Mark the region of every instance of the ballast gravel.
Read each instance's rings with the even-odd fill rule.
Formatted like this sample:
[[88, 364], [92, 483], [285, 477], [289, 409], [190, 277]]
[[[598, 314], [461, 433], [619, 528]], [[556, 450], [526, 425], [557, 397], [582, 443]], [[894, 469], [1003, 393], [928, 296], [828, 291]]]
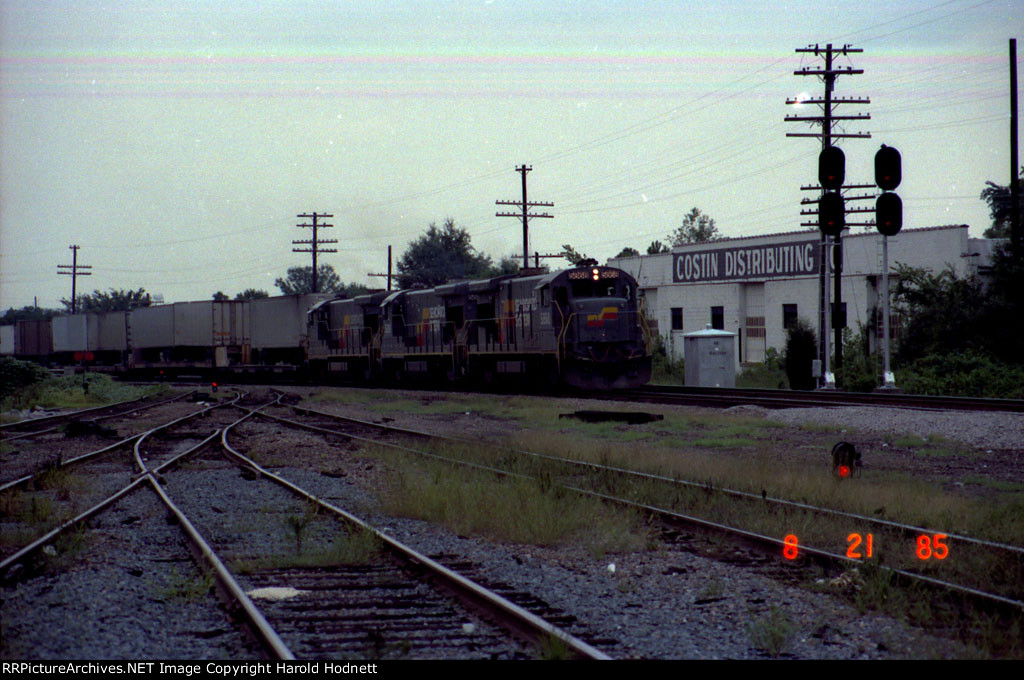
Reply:
[[[883, 616], [858, 612], [839, 597], [791, 585], [767, 575], [741, 550], [717, 560], [670, 546], [640, 552], [596, 555], [579, 548], [502, 544], [456, 534], [421, 521], [390, 517], [381, 512], [373, 488], [373, 462], [324, 442], [312, 445], [331, 459], [330, 470], [349, 469], [344, 477], [320, 474], [323, 468], [274, 467], [273, 471], [329, 501], [353, 511], [393, 537], [430, 556], [458, 556], [473, 563], [481, 579], [530, 593], [577, 621], [573, 627], [583, 639], [601, 640], [600, 647], [616, 659], [757, 659], [770, 657], [820, 659], [960, 658], [967, 653], [958, 642], [932, 636]], [[1, 607], [3, 659], [180, 659], [257, 658], [211, 595], [193, 594], [200, 574], [187, 554], [177, 526], [169, 525], [150, 491], [124, 498], [114, 511], [94, 519], [84, 549], [86, 560], [63, 573], [38, 575], [4, 585]], [[1024, 417], [1013, 414], [936, 414], [894, 409], [842, 408], [773, 410], [759, 415], [793, 424], [809, 422], [872, 432], [939, 434], [980, 449], [995, 449], [1018, 455], [1024, 450]], [[236, 541], [235, 549], [247, 553], [287, 551], [292, 537], [278, 529], [263, 529], [251, 507], [219, 501], [189, 503], [199, 525], [208, 522], [225, 528], [219, 539]], [[235, 470], [183, 470], [169, 473], [169, 488], [184, 489], [201, 478], [216, 486], [219, 498], [246, 497], [255, 481]], [[410, 417], [394, 424], [451, 431], [454, 425], [441, 418]], [[280, 429], [283, 453], [292, 442], [308, 449], [315, 436]], [[256, 508], [260, 513], [279, 516], [299, 511], [292, 506]], [[459, 431], [473, 436], [472, 415], [457, 416]], [[307, 541], [330, 540], [326, 533], [312, 533]]]
[[2, 592], [2, 656], [3, 660], [114, 659], [230, 659], [255, 652], [210, 592], [211, 582], [204, 580], [182, 541], [180, 528], [167, 522], [165, 513], [152, 491], [143, 488], [121, 500], [115, 507], [93, 519], [77, 550], [54, 554], [61, 561], [51, 571], [5, 583]]

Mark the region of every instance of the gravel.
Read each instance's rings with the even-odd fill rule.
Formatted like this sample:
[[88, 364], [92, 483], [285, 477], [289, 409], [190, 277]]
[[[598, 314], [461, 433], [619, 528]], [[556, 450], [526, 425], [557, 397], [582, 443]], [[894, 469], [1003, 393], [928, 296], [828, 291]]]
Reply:
[[870, 433], [913, 434], [923, 437], [941, 436], [980, 450], [1010, 450], [1019, 454], [1024, 453], [1024, 414], [1001, 412], [932, 411], [909, 409], [874, 407], [834, 407], [830, 408], [796, 408], [770, 411], [762, 409], [764, 417], [789, 424], [806, 424], [829, 425]]
[[[381, 512], [373, 490], [381, 464], [306, 433], [279, 430], [276, 447], [320, 456], [329, 465], [279, 466], [274, 471], [330, 501], [349, 508], [394, 537], [429, 555], [457, 555], [472, 562], [479, 579], [530, 593], [577, 620], [572, 631], [589, 640], [602, 640], [601, 648], [616, 658], [668, 659], [781, 658], [866, 659], [962, 657], [966, 651], [955, 641], [934, 637], [883, 616], [859, 612], [835, 595], [808, 590], [769, 576], [777, 571], [742, 550], [730, 548], [717, 560], [669, 545], [641, 552], [597, 555], [575, 547], [542, 547], [504, 544], [456, 534], [417, 520], [389, 517]], [[167, 524], [151, 492], [136, 493], [93, 522], [85, 548], [86, 559], [59, 574], [37, 575], [3, 587], [3, 659], [238, 658], [255, 655], [211, 596], [191, 597], [174, 594], [200, 577], [183, 546], [178, 527]], [[187, 503], [200, 524], [219, 528], [209, 538], [229, 545], [229, 555], [281, 553], [294, 548], [294, 538], [281, 529], [285, 515], [299, 512], [302, 506], [290, 501], [264, 501], [257, 514], [233, 504], [251, 493], [253, 483], [232, 470], [187, 469], [167, 474], [173, 498], [202, 484], [217, 488], [217, 501]], [[866, 432], [937, 434], [977, 447], [1020, 455], [1024, 438], [1024, 417], [1010, 414], [944, 414], [896, 409], [843, 408], [766, 411], [765, 417], [789, 423], [833, 424]], [[452, 430], [456, 419], [461, 435], [475, 434], [467, 425], [477, 418], [460, 416], [399, 418], [395, 425]], [[306, 540], [311, 544], [331, 540], [328, 528], [317, 528]], [[319, 474], [326, 469], [349, 471], [345, 477]], [[363, 408], [332, 408], [368, 415]]]
[[125, 498], [111, 510], [93, 519], [79, 552], [59, 556], [67, 565], [48, 573], [32, 576], [4, 586], [0, 611], [3, 622], [2, 656], [5, 660], [92, 659], [231, 659], [249, 648], [242, 635], [219, 606], [184, 545], [179, 528], [166, 522], [165, 514], [154, 494], [143, 489]]

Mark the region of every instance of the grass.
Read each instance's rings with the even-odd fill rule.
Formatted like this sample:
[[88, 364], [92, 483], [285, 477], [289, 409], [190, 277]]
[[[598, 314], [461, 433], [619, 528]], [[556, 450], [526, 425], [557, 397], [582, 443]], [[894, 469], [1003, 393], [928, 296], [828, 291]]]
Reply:
[[764, 651], [772, 657], [777, 657], [784, 653], [792, 644], [797, 630], [796, 626], [784, 611], [773, 605], [768, 612], [754, 619], [748, 626], [747, 631], [751, 641], [755, 647]]
[[199, 601], [207, 597], [213, 587], [215, 580], [212, 572], [206, 572], [197, 577], [193, 575], [184, 575], [174, 567], [169, 575], [162, 584], [153, 584], [154, 590], [160, 599], [184, 602], [194, 602]]
[[385, 478], [384, 510], [398, 515], [423, 519], [441, 524], [460, 535], [479, 535], [495, 540], [538, 545], [557, 545], [579, 542], [597, 556], [612, 552], [643, 549], [647, 543], [646, 533], [639, 529], [637, 518], [627, 513], [608, 508], [598, 501], [583, 498], [551, 483], [550, 478], [531, 480], [498, 477], [490, 473], [455, 467], [439, 462], [412, 459], [385, 451], [380, 453], [388, 460], [390, 471]]
[[154, 386], [148, 387], [128, 385], [114, 381], [109, 375], [98, 373], [87, 373], [88, 392], [83, 391], [81, 375], [49, 377], [20, 389], [3, 399], [0, 405], [4, 410], [15, 409], [31, 409], [37, 407], [75, 409], [120, 402], [166, 391], [166, 387]]
[[359, 529], [342, 529], [331, 539], [320, 544], [318, 549], [295, 554], [236, 561], [232, 568], [239, 573], [251, 573], [265, 570], [301, 567], [316, 567], [368, 565], [378, 562], [383, 553], [379, 540], [372, 533]]
[[[583, 542], [597, 555], [603, 550], [638, 549], [647, 542], [634, 519], [618, 525], [624, 542], [609, 540], [607, 546], [595, 545], [586, 528], [597, 523], [602, 506], [591, 506], [558, 486], [570, 483], [680, 512], [707, 517], [773, 536], [798, 535], [801, 545], [815, 545], [843, 555], [851, 545], [848, 536], [872, 534], [874, 555], [864, 562], [855, 597], [861, 609], [881, 610], [910, 622], [969, 639], [981, 656], [1021, 656], [1021, 645], [1005, 631], [1020, 630], [1019, 622], [1000, 622], [978, 612], [964, 611], [934, 595], [895, 585], [876, 564], [909, 568], [946, 580], [1001, 590], [1019, 599], [1024, 576], [1024, 564], [973, 545], [950, 542], [950, 559], [925, 562], [915, 556], [914, 536], [887, 530], [863, 521], [820, 516], [763, 503], [761, 494], [922, 526], [936, 533], [958, 533], [1024, 546], [1024, 485], [972, 476], [962, 481], [989, 486], [997, 495], [979, 500], [955, 488], [894, 471], [867, 469], [851, 480], [838, 481], [825, 460], [839, 426], [804, 426], [797, 431], [803, 448], [823, 451], [820, 464], [796, 464], [780, 433], [789, 426], [755, 418], [712, 413], [692, 415], [666, 410], [664, 421], [639, 426], [559, 420], [556, 414], [573, 409], [530, 397], [489, 398], [470, 405], [462, 397], [445, 406], [443, 396], [418, 405], [418, 412], [455, 413], [464, 409], [509, 421], [508, 446], [570, 459], [614, 466], [756, 494], [755, 500], [738, 502], [702, 487], [683, 487], [576, 468], [480, 446], [438, 447], [437, 454], [533, 476], [533, 480], [515, 480], [434, 463], [403, 461], [390, 453], [387, 501], [390, 511], [444, 524], [457, 533], [474, 533], [498, 540], [545, 544]], [[890, 438], [890, 446], [928, 457], [968, 456], [972, 453], [937, 437], [904, 436]], [[785, 651], [788, 626], [784, 614], [769, 611], [750, 631], [768, 653], [776, 655]]]

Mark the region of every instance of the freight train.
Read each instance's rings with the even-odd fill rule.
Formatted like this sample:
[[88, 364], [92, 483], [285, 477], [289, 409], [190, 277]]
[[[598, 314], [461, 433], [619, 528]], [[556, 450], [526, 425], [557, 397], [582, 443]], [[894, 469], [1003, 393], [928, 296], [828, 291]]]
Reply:
[[336, 298], [330, 295], [292, 295], [245, 301], [203, 301], [144, 307], [130, 311], [70, 315], [0, 327], [0, 353], [55, 366], [76, 365], [88, 357], [90, 368], [145, 377], [191, 375], [207, 377], [291, 372], [314, 380], [392, 384], [409, 382], [490, 384], [512, 381], [541, 385], [567, 385], [590, 389], [632, 388], [649, 381], [651, 367], [636, 281], [626, 271], [593, 265], [549, 273], [530, 271], [482, 280], [454, 282], [431, 288], [376, 292], [352, 298]]

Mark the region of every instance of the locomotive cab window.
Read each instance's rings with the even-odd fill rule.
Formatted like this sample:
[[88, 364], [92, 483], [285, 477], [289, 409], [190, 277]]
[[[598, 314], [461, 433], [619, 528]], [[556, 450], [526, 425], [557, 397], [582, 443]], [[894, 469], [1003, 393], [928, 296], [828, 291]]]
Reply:
[[616, 281], [573, 280], [571, 283], [572, 294], [574, 298], [628, 297], [626, 295], [619, 292]]

